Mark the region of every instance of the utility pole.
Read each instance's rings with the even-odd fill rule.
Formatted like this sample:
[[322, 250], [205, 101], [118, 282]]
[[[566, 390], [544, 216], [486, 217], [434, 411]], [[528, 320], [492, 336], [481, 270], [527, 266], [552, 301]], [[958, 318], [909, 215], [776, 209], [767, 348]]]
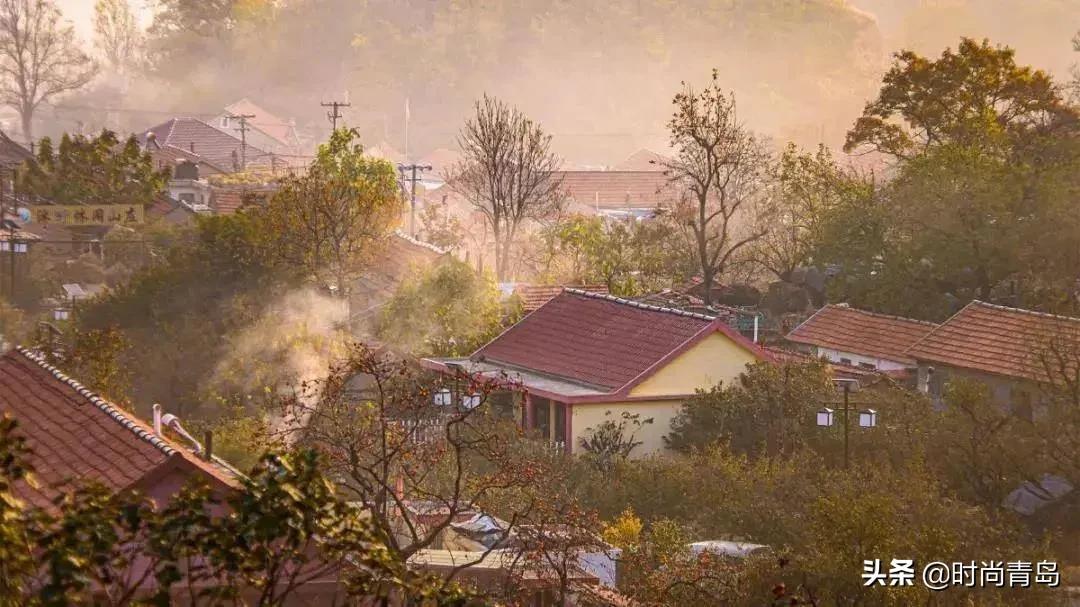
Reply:
[[240, 125], [236, 130], [240, 131], [242, 144], [241, 151], [241, 170], [246, 170], [246, 132], [250, 129], [247, 125], [247, 120], [256, 116], [252, 114], [233, 114], [228, 117], [237, 119], [240, 121]]
[[[407, 165], [398, 164], [398, 169], [402, 176], [403, 181], [411, 181], [411, 191], [410, 196], [411, 200], [410, 219], [410, 223], [409, 228], [410, 234], [414, 239], [416, 236], [415, 222], [416, 208], [416, 185], [419, 180], [418, 171], [421, 172], [432, 170], [431, 165], [418, 165], [414, 163]], [[405, 175], [411, 171], [411, 177]]]
[[322, 102], [320, 106], [332, 108], [331, 111], [327, 111], [327, 117], [331, 122], [333, 131], [336, 131], [337, 120], [343, 117], [339, 110], [341, 108], [351, 107], [351, 102], [344, 102], [332, 101], [330, 102]]

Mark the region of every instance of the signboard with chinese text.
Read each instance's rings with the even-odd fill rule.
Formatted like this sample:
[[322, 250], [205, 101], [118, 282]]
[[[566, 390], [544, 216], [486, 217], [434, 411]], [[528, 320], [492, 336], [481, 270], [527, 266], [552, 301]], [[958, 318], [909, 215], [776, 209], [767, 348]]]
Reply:
[[145, 218], [143, 205], [37, 205], [29, 208], [32, 222], [40, 224], [57, 224], [79, 226], [100, 226], [123, 225], [143, 223]]

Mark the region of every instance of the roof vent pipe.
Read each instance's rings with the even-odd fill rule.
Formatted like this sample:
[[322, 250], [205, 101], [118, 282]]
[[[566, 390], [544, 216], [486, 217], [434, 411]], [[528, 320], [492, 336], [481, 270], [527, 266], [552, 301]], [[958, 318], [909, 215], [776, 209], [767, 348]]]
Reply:
[[182, 426], [178, 417], [173, 414], [166, 414], [161, 417], [161, 424], [172, 429], [192, 445], [196, 454], [200, 454], [204, 451], [202, 445], [189, 433]]
[[152, 407], [153, 415], [153, 427], [156, 435], [161, 436], [162, 432], [162, 406], [158, 403], [154, 403]]

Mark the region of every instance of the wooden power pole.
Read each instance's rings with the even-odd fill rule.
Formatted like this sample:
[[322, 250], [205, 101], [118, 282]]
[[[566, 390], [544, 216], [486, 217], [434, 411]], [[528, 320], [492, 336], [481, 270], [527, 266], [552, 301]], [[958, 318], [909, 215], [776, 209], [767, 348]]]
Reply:
[[[401, 174], [404, 181], [411, 181], [410, 197], [411, 201], [410, 218], [410, 236], [416, 238], [415, 220], [416, 212], [416, 185], [419, 180], [418, 171], [421, 172], [432, 170], [431, 165], [418, 165], [414, 163], [407, 165], [398, 164], [398, 169]], [[412, 174], [407, 176], [410, 172]]]
[[342, 108], [352, 107], [350, 102], [344, 102], [332, 101], [330, 102], [322, 102], [320, 106], [331, 108], [331, 110], [327, 112], [327, 117], [331, 122], [333, 131], [336, 131], [336, 127], [338, 119], [343, 117], [339, 110]]
[[239, 119], [240, 125], [236, 130], [240, 131], [242, 144], [241, 149], [241, 170], [246, 170], [246, 133], [249, 129], [247, 124], [247, 120], [256, 116], [252, 114], [235, 114], [228, 116], [231, 118]]

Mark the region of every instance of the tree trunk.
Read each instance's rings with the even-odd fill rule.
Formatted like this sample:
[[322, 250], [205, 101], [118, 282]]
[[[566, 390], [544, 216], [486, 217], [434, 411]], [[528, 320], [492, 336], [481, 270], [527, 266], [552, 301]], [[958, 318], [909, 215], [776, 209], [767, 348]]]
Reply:
[[33, 108], [23, 106], [19, 111], [21, 119], [23, 135], [26, 141], [32, 146], [34, 140], [32, 130]]

